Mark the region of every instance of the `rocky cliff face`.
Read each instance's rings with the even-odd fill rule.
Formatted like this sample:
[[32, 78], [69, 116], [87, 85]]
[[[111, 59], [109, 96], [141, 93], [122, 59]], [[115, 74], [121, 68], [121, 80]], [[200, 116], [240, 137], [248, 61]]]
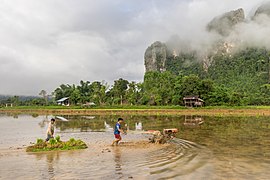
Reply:
[[144, 57], [145, 61], [146, 72], [151, 71], [157, 71], [162, 72], [166, 70], [165, 65], [165, 64], [167, 57], [167, 47], [165, 44], [158, 41], [156, 42], [155, 42], [150, 46], [146, 49]]
[[[202, 62], [206, 72], [208, 68], [211, 65], [213, 57], [218, 54], [223, 55], [227, 54], [231, 54], [237, 43], [233, 42], [229, 42], [229, 35], [232, 35], [234, 29], [238, 24], [242, 23], [244, 24], [249, 22], [249, 20], [245, 19], [245, 13], [242, 8], [235, 10], [223, 14], [214, 18], [206, 25], [206, 29], [210, 32], [216, 32], [222, 36], [213, 44], [213, 48], [206, 51], [205, 54], [201, 54], [198, 56]], [[187, 50], [187, 43], [180, 41], [174, 44], [173, 42], [177, 41], [177, 38], [174, 38], [172, 43], [165, 44], [158, 41], [154, 43], [146, 49], [144, 57], [145, 63], [146, 72], [151, 71], [155, 71], [162, 72], [167, 70], [165, 69], [171, 69], [168, 67], [165, 66], [171, 63], [169, 61], [172, 55], [176, 61], [180, 51], [185, 54], [189, 54], [192, 50]], [[270, 17], [270, 2], [269, 2], [262, 5], [257, 9], [255, 14], [251, 21], [256, 20], [256, 17], [262, 14], [266, 15]], [[178, 61], [185, 61], [189, 59], [184, 57]]]
[[214, 18], [207, 26], [207, 30], [210, 31], [215, 31], [220, 34], [224, 36], [229, 35], [234, 26], [239, 23], [244, 22], [245, 18], [245, 14], [243, 9], [241, 8], [236, 10], [228, 12], [220, 16]]
[[267, 3], [266, 3], [262, 5], [257, 9], [253, 18], [255, 18], [260, 15], [263, 14], [268, 15], [270, 18], [270, 2], [269, 2]]
[[[177, 53], [174, 54], [174, 49], [169, 49], [168, 47], [173, 48], [165, 44], [158, 41], [156, 41], [150, 46], [146, 49], [144, 57], [145, 62], [145, 66], [146, 72], [152, 71], [156, 71], [161, 72], [166, 71], [166, 62], [169, 56], [177, 56]], [[233, 26], [239, 23], [244, 21], [245, 17], [243, 9], [237, 9], [239, 10], [232, 11], [215, 18], [207, 25], [208, 30], [211, 31], [215, 31], [221, 34], [222, 35], [228, 35], [231, 30], [232, 30]], [[213, 49], [213, 51], [217, 51], [217, 49]], [[178, 44], [180, 44], [179, 41]], [[218, 48], [220, 48], [219, 45]]]

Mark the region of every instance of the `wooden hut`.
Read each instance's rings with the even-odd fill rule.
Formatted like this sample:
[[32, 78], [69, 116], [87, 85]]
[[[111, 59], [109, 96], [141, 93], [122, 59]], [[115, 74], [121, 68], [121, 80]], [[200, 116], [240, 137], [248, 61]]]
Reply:
[[13, 103], [6, 103], [5, 106], [8, 107], [13, 107]]
[[183, 98], [185, 106], [186, 107], [202, 107], [204, 103], [204, 102], [203, 100], [198, 97], [200, 96], [187, 96]]
[[189, 115], [191, 116], [185, 115], [185, 117], [184, 126], [191, 127], [197, 127], [204, 123], [204, 121], [202, 117], [203, 116], [197, 116]]

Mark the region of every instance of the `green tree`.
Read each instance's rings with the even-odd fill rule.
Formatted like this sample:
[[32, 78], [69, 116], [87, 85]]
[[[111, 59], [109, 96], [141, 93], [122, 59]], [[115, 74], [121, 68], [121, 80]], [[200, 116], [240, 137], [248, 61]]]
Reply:
[[256, 94], [257, 105], [258, 104], [270, 105], [270, 84], [262, 84], [264, 85], [260, 86], [260, 93], [258, 94]]
[[173, 95], [174, 95], [174, 87], [175, 75], [174, 75], [168, 71], [162, 73], [158, 72], [148, 72], [145, 74], [144, 81], [144, 94], [143, 98], [145, 102], [143, 103], [146, 103], [150, 105], [168, 105], [171, 103]]
[[214, 90], [214, 82], [210, 79], [205, 79], [201, 80], [201, 81], [199, 85], [199, 97], [203, 99], [206, 103], [207, 105], [209, 101], [208, 100], [210, 99], [210, 95]]
[[133, 105], [137, 104], [140, 104], [142, 99], [144, 90], [143, 89], [143, 84], [141, 83], [136, 83], [135, 81], [131, 81], [133, 82], [129, 83], [127, 93], [126, 92], [127, 99], [129, 103], [129, 104]]
[[40, 90], [42, 91], [38, 94], [43, 97], [44, 100], [46, 105], [48, 105], [48, 95], [46, 91], [44, 90]]
[[230, 99], [229, 97], [229, 93], [227, 88], [223, 86], [221, 86], [215, 85], [213, 90], [209, 95], [209, 99], [205, 102], [209, 105], [224, 105], [228, 103]]
[[58, 100], [64, 97], [70, 97], [70, 96], [74, 89], [73, 86], [75, 85], [70, 86], [72, 85], [66, 84], [68, 85], [63, 84], [61, 86], [56, 89], [55, 89], [54, 93], [56, 101], [57, 100]]
[[159, 78], [160, 72], [150, 71], [152, 72], [146, 72], [144, 78], [144, 84], [143, 82], [144, 87], [143, 104], [154, 105], [155, 105], [160, 102], [160, 95], [158, 94], [158, 90], [160, 87], [162, 83]]
[[137, 86], [136, 82], [132, 81], [132, 82], [128, 84], [128, 89], [126, 94], [127, 100], [129, 103], [129, 104], [133, 105], [137, 104], [138, 98], [138, 93]]
[[108, 84], [103, 81], [103, 82], [102, 82], [97, 81], [93, 82], [90, 86], [92, 90], [92, 93], [90, 97], [91, 97], [91, 101], [96, 102], [94, 103], [101, 105], [99, 104], [104, 104], [106, 100], [106, 91], [107, 91], [109, 87]]
[[200, 83], [201, 85], [200, 78], [196, 75], [192, 75], [188, 76], [185, 76], [183, 77], [181, 86], [180, 90], [181, 94], [183, 97], [188, 96], [199, 95], [200, 89]]
[[81, 102], [81, 93], [79, 89], [75, 87], [77, 86], [73, 85], [72, 87], [72, 91], [69, 97], [70, 99], [70, 103], [74, 105], [75, 105], [80, 102]]
[[[89, 102], [90, 101], [90, 97], [93, 92], [93, 90], [92, 89], [89, 81], [85, 81], [85, 83], [82, 79], [80, 82], [80, 85], [77, 86], [77, 88], [79, 91], [80, 96], [79, 97], [78, 102], [83, 103]], [[74, 93], [77, 94], [77, 93], [78, 92]]]
[[113, 88], [111, 90], [111, 94], [115, 101], [113, 102], [118, 103], [120, 102], [121, 106], [126, 99], [126, 90], [127, 92], [129, 82], [128, 81], [121, 78], [119, 80], [115, 80], [114, 83]]
[[21, 103], [20, 102], [19, 96], [14, 96], [9, 98], [8, 98], [7, 102], [13, 104], [13, 106], [17, 106]]

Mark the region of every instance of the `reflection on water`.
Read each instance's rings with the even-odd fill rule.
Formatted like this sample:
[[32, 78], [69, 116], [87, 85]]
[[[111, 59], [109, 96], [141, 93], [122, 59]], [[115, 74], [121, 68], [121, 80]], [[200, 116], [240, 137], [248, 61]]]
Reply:
[[[119, 116], [62, 116], [69, 121], [56, 120], [56, 133], [65, 139], [71, 137], [80, 138], [90, 144], [89, 148], [83, 151], [42, 153], [27, 154], [23, 151], [13, 154], [6, 150], [13, 150], [39, 138], [46, 136], [46, 126], [52, 116], [6, 115], [0, 114], [0, 128], [1, 136], [0, 147], [0, 179], [10, 179], [18, 177], [29, 179], [87, 179], [91, 178], [104, 179], [126, 179], [130, 178], [141, 179], [235, 179], [267, 179], [270, 175], [270, 124], [269, 117], [213, 117], [191, 116], [123, 116], [129, 130], [127, 136], [123, 136], [123, 141], [130, 142], [140, 139], [147, 138], [139, 134], [141, 130], [161, 130], [165, 128], [179, 128], [179, 133], [170, 146], [164, 145], [128, 145], [124, 143], [118, 147], [109, 147], [105, 144], [110, 144], [113, 137], [113, 128]], [[97, 146], [106, 146], [109, 150], [101, 152]], [[5, 154], [1, 149], [6, 149]]]
[[53, 165], [54, 160], [55, 156], [54, 158], [54, 153], [48, 153], [46, 157], [47, 159], [47, 164], [48, 168], [49, 178], [50, 179], [54, 178], [54, 174], [55, 176], [54, 171], [54, 163]]
[[113, 131], [113, 129], [109, 123], [108, 125], [106, 121], [104, 121], [104, 126], [106, 131]]
[[122, 167], [121, 167], [122, 165], [121, 152], [122, 154], [121, 149], [122, 148], [117, 147], [113, 149], [114, 158], [115, 164], [115, 170], [116, 178], [118, 179], [123, 178]]
[[135, 126], [135, 130], [139, 131], [143, 130], [142, 123], [143, 122], [139, 122], [137, 123], [136, 121]]
[[45, 178], [54, 179], [55, 177], [55, 167], [54, 167], [57, 162], [58, 162], [60, 157], [59, 152], [48, 152], [44, 153], [36, 153], [32, 155], [35, 155], [37, 160], [39, 161], [43, 161], [43, 158], [45, 162], [46, 160], [46, 167], [47, 165], [46, 170], [45, 168], [42, 175], [44, 179]]
[[201, 127], [199, 126], [204, 123], [203, 117], [202, 116], [194, 115], [196, 116], [190, 115], [185, 115], [185, 120], [183, 124], [185, 125], [183, 126], [195, 128], [197, 127]]

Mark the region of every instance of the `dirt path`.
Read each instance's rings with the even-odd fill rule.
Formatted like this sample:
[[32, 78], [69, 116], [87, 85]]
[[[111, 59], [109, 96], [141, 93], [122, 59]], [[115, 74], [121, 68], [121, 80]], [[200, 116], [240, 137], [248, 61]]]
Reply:
[[74, 115], [194, 115], [217, 116], [270, 116], [270, 109], [257, 109], [253, 108], [255, 109], [0, 109], [0, 112], [5, 113], [18, 113], [37, 114], [41, 115], [42, 114], [51, 114]]

